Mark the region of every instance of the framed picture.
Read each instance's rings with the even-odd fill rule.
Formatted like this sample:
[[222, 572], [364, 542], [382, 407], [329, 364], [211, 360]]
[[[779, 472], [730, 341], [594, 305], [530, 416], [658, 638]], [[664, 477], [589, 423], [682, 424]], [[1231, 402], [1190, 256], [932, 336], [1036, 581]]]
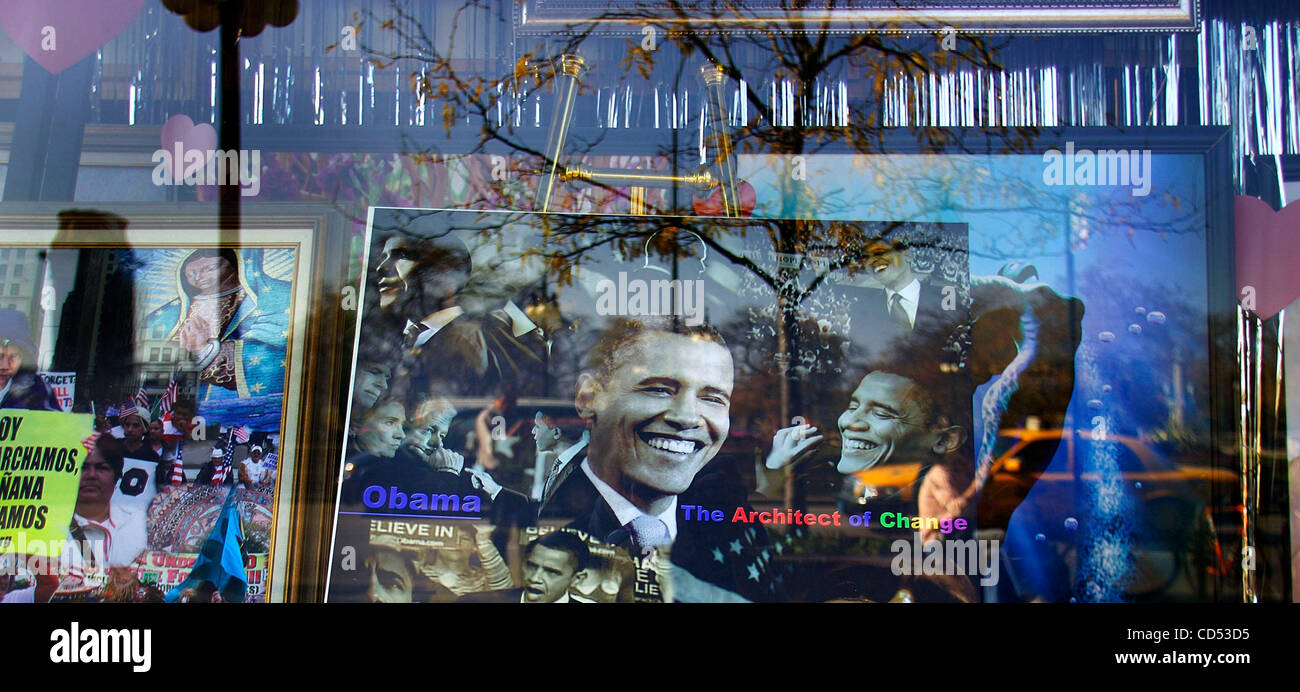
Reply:
[[[834, 450], [838, 466], [793, 464], [813, 448], [785, 442], [806, 432], [812, 445], [824, 441], [816, 427], [857, 418], [847, 408], [859, 389], [913, 377], [923, 382], [953, 424], [969, 430], [971, 387], [967, 359], [971, 291], [964, 225], [947, 223], [790, 221], [395, 209], [374, 209], [371, 228], [329, 598], [338, 601], [658, 602], [665, 600], [826, 600], [812, 585], [839, 578], [782, 556], [808, 551], [818, 566], [853, 564], [864, 543], [881, 538], [849, 516], [859, 498], [843, 492], [845, 479], [878, 464], [913, 474], [870, 507], [915, 506], [919, 462], [841, 431], [819, 451]], [[671, 565], [645, 553], [605, 505], [589, 472], [627, 493], [647, 488], [676, 540]], [[562, 581], [537, 578], [539, 560], [569, 563]], [[809, 528], [805, 516], [834, 529]], [[968, 440], [952, 437], [953, 453]]]
[[[1223, 406], [1236, 384], [1229, 205], [1214, 190], [1226, 189], [1227, 158], [1218, 132], [1171, 140], [1065, 131], [1035, 137], [1036, 152], [1007, 155], [964, 140], [957, 156], [905, 149], [881, 156], [807, 155], [795, 177], [788, 157], [738, 157], [738, 172], [756, 190], [756, 213], [801, 219], [654, 217], [379, 208], [372, 211], [328, 599], [533, 602], [1233, 600], [1241, 595], [1240, 547], [1253, 540], [1236, 507], [1241, 489], [1234, 415]], [[550, 567], [563, 575], [564, 588], [536, 576]]]
[[[54, 507], [71, 508], [70, 541], [45, 571], [59, 578], [50, 600], [175, 601], [280, 601], [310, 598], [319, 552], [311, 509], [323, 503], [312, 477], [313, 460], [334, 453], [327, 431], [332, 426], [339, 340], [336, 333], [341, 249], [328, 246], [331, 233], [341, 237], [334, 214], [317, 206], [289, 205], [244, 213], [239, 229], [219, 229], [209, 206], [116, 205], [98, 209], [53, 209], [46, 205], [6, 205], [0, 209], [0, 270], [6, 278], [0, 312], [7, 338], [21, 347], [21, 366], [13, 371], [13, 383], [31, 382], [38, 395], [3, 402], [3, 408], [42, 408], [45, 389], [55, 397], [57, 409], [93, 422], [95, 437], [87, 442], [87, 469], [106, 458], [113, 473], [100, 477], [84, 469], [81, 486], [46, 500]], [[51, 575], [18, 571], [10, 578], [10, 591], [35, 588], [43, 601]]]
[[940, 27], [956, 27], [965, 32], [1031, 32], [1036, 33], [1126, 31], [1192, 31], [1200, 17], [1200, 0], [1097, 0], [1052, 8], [1052, 12], [1044, 12], [1041, 4], [1024, 0], [984, 0], [980, 2], [861, 0], [838, 7], [810, 7], [795, 13], [777, 1], [747, 3], [742, 10], [720, 4], [689, 18], [684, 11], [631, 0], [621, 0], [597, 6], [572, 0], [533, 0], [519, 3], [515, 12], [515, 29], [519, 35], [582, 34], [593, 32], [640, 35], [643, 26], [654, 26], [669, 31], [685, 26], [706, 27], [713, 33], [741, 32], [759, 27], [803, 28], [812, 26], [827, 32], [872, 32], [876, 33], [931, 32]]

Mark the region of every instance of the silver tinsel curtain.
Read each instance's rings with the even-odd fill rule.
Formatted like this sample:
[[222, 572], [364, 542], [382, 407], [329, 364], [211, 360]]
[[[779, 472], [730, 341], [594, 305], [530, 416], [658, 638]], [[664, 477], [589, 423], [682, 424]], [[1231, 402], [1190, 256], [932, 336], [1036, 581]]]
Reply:
[[[744, 82], [732, 81], [726, 122], [772, 128], [845, 126], [865, 118], [886, 128], [1035, 126], [1136, 127], [1230, 126], [1233, 147], [1242, 157], [1300, 154], [1300, 5], [1290, 0], [1243, 2], [1205, 0], [1199, 32], [987, 36], [997, 67], [936, 70], [923, 75], [883, 75], [884, 91], [868, 90], [865, 76], [840, 63], [804, 83], [777, 77], [759, 43], [735, 46]], [[444, 128], [440, 105], [418, 95], [409, 85], [410, 78], [430, 70], [424, 49], [438, 50], [460, 70], [492, 80], [509, 76], [525, 52], [548, 49], [513, 36], [512, 5], [336, 0], [305, 3], [293, 25], [241, 41], [244, 124], [360, 128], [380, 134]], [[157, 126], [179, 111], [208, 122], [216, 122], [216, 32], [198, 34], [157, 4], [149, 4], [136, 22], [97, 54], [92, 89], [92, 121]], [[645, 78], [618, 67], [628, 51], [626, 38], [591, 38], [582, 48], [595, 65], [581, 98], [577, 125], [589, 128], [699, 129], [707, 100], [698, 80], [680, 78], [687, 58], [660, 60]], [[548, 128], [553, 94], [531, 88], [527, 79], [498, 86], [490, 95], [489, 123], [495, 127]], [[338, 48], [343, 25], [359, 26], [359, 51]], [[393, 27], [413, 28], [429, 37], [418, 45], [401, 39]], [[927, 45], [923, 37], [897, 37], [899, 47]], [[385, 67], [370, 60], [375, 56], [403, 56]], [[476, 131], [480, 124], [465, 118], [455, 125]], [[760, 95], [760, 104], [742, 96], [748, 88]]]

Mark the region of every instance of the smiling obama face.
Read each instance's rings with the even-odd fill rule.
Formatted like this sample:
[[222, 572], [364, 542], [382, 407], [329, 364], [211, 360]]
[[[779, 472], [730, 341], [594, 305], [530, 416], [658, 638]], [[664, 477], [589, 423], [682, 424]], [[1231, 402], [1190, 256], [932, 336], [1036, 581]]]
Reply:
[[920, 388], [909, 379], [892, 373], [872, 372], [865, 376], [853, 393], [847, 408], [838, 419], [842, 442], [842, 453], [837, 468], [842, 473], [851, 473], [892, 461], [918, 461], [936, 449], [943, 436], [927, 424], [927, 400]]
[[648, 330], [616, 351], [614, 361], [619, 364], [602, 377], [586, 372], [580, 377], [575, 405], [580, 415], [592, 423], [589, 460], [595, 474], [636, 504], [638, 498], [679, 494], [689, 487], [697, 472], [717, 454], [728, 434], [730, 398], [733, 390], [733, 363], [727, 348], [702, 336]]
[[875, 240], [870, 243], [866, 250], [866, 261], [867, 267], [875, 278], [885, 287], [896, 290], [906, 287], [915, 277], [911, 267], [910, 260], [906, 251], [883, 240]]

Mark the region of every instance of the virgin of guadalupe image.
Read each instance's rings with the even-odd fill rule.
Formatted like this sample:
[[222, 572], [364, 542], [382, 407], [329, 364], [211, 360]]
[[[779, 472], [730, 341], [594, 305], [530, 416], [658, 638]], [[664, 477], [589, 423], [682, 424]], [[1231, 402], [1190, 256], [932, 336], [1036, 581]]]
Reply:
[[265, 275], [262, 266], [263, 251], [259, 249], [236, 250], [224, 248], [194, 250], [178, 263], [175, 277], [176, 297], [155, 310], [148, 318], [150, 326], [161, 325], [168, 329], [167, 338], [178, 343], [188, 353], [199, 374], [198, 401], [201, 407], [211, 410], [205, 403], [283, 394], [287, 337], [290, 323], [291, 283]]

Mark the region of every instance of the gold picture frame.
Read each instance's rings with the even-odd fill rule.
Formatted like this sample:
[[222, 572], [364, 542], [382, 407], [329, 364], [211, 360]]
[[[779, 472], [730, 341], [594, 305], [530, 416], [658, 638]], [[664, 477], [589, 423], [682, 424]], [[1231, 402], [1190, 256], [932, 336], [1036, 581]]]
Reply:
[[[19, 302], [25, 297], [30, 316], [47, 314], [66, 297], [52, 290], [50, 250], [132, 249], [132, 259], [143, 256], [167, 259], [178, 283], [185, 249], [233, 250], [240, 259], [240, 282], [245, 284], [246, 269], [246, 256], [275, 257], [276, 290], [287, 293], [287, 328], [284, 332], [283, 382], [274, 480], [263, 487], [270, 489], [270, 528], [266, 535], [265, 582], [260, 593], [265, 602], [319, 601], [324, 585], [323, 555], [328, 548], [330, 519], [341, 438], [328, 432], [343, 430], [338, 400], [345, 388], [343, 363], [351, 348], [350, 321], [342, 319], [347, 243], [344, 218], [331, 206], [307, 204], [263, 204], [246, 206], [237, 228], [221, 227], [213, 204], [146, 204], [0, 203], [0, 251], [24, 250], [40, 256], [45, 272], [24, 272], [23, 280], [36, 283], [32, 291], [17, 290]], [[133, 309], [147, 311], [155, 302], [162, 270], [143, 259]], [[79, 392], [72, 409], [79, 412], [103, 390], [92, 365], [91, 373], [78, 373], [79, 385], [95, 391]], [[119, 309], [106, 305], [94, 329], [118, 316]], [[207, 407], [222, 403], [197, 396], [199, 421]], [[32, 331], [44, 345], [52, 339], [38, 323]], [[250, 396], [242, 385], [234, 396], [217, 391], [228, 399]], [[195, 462], [186, 452], [184, 468], [191, 471]], [[52, 355], [42, 353], [40, 359], [47, 368]], [[0, 297], [0, 308], [11, 307], [7, 297]], [[145, 363], [144, 350], [152, 343], [140, 347], [140, 363]], [[149, 338], [166, 331], [156, 325]], [[206, 383], [198, 377], [196, 391]], [[162, 338], [175, 340], [174, 332]]]
[[1041, 2], [1018, 0], [994, 2], [897, 2], [877, 0], [806, 6], [796, 10], [778, 2], [747, 3], [743, 8], [721, 3], [688, 8], [635, 1], [594, 4], [564, 0], [524, 0], [516, 4], [514, 22], [517, 36], [582, 35], [590, 33], [641, 36], [644, 27], [656, 27], [660, 30], [719, 34], [771, 30], [816, 30], [834, 33], [931, 33], [948, 27], [966, 33], [1073, 33], [1119, 31], [1157, 32], [1194, 31], [1201, 17], [1201, 0], [1097, 1], [1090, 3], [1061, 3], [1045, 12]]

